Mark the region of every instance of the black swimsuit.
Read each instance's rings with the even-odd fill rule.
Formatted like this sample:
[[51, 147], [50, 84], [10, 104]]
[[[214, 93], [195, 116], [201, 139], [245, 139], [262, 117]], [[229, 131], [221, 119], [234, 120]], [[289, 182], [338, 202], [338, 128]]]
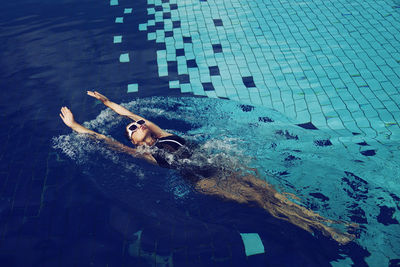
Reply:
[[[186, 178], [192, 181], [196, 181], [199, 179], [212, 176], [216, 173], [216, 168], [206, 163], [207, 158], [203, 157], [201, 161], [199, 158], [200, 154], [193, 151], [192, 145], [189, 147], [186, 141], [182, 138], [176, 135], [173, 135], [159, 138], [153, 146], [157, 148], [152, 153], [152, 155], [160, 167], [175, 169], [179, 170]], [[196, 153], [195, 160], [192, 159], [187, 161], [182, 161], [185, 159], [190, 159], [194, 153]]]
[[[167, 159], [170, 156], [176, 156], [180, 159], [189, 158], [190, 154], [188, 148], [185, 146], [186, 142], [184, 139], [176, 135], [173, 135], [159, 138], [153, 146], [157, 148], [152, 154], [156, 161], [159, 166], [166, 168], [172, 168], [173, 164], [176, 160]], [[181, 153], [176, 153], [179, 151]]]

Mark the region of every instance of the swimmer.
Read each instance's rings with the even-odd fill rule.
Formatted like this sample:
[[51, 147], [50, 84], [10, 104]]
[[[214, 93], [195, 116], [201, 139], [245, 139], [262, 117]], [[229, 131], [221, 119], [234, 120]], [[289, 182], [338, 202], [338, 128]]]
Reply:
[[[280, 193], [267, 183], [259, 178], [256, 169], [249, 169], [245, 173], [227, 170], [237, 168], [228, 168], [223, 172], [212, 166], [207, 166], [188, 171], [176, 164], [183, 161], [171, 161], [170, 154], [175, 155], [180, 159], [191, 158], [191, 152], [183, 138], [165, 131], [152, 122], [111, 101], [103, 95], [95, 91], [87, 91], [88, 95], [97, 99], [117, 113], [132, 120], [125, 128], [126, 136], [135, 148], [124, 145], [106, 136], [90, 130], [76, 122], [72, 113], [67, 107], [62, 107], [60, 117], [67, 126], [78, 133], [87, 134], [105, 142], [113, 149], [126, 153], [134, 157], [143, 159], [155, 165], [166, 168], [174, 168], [182, 170], [183, 175], [188, 177], [197, 191], [204, 194], [216, 196], [223, 199], [245, 204], [254, 204], [264, 209], [276, 218], [287, 221], [311, 233], [316, 229], [341, 244], [347, 244], [355, 238], [352, 234], [342, 232], [328, 225], [337, 224], [344, 224], [352, 229], [358, 225], [328, 219], [289, 200], [285, 195]], [[139, 151], [138, 147], [143, 148]], [[252, 171], [254, 175], [248, 172]]]

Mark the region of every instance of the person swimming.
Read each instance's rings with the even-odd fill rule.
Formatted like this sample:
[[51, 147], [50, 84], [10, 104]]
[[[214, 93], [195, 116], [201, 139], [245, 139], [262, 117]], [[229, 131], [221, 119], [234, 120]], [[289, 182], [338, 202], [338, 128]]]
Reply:
[[[177, 169], [185, 179], [191, 182], [194, 188], [201, 193], [244, 204], [251, 204], [256, 205], [264, 209], [276, 218], [287, 221], [311, 233], [316, 229], [341, 244], [346, 244], [353, 240], [355, 236], [346, 232], [342, 232], [328, 225], [345, 225], [350, 228], [354, 228], [358, 225], [328, 219], [289, 200], [284, 194], [280, 193], [266, 182], [260, 179], [256, 170], [243, 167], [247, 171], [237, 171], [239, 166], [231, 166], [221, 169], [209, 163], [206, 155], [199, 157], [197, 151], [189, 146], [187, 141], [183, 138], [165, 131], [154, 123], [109, 100], [108, 98], [96, 91], [87, 91], [88, 95], [97, 99], [120, 115], [133, 120], [125, 128], [127, 138], [136, 148], [129, 147], [106, 136], [95, 132], [83, 126], [76, 122], [72, 113], [67, 107], [62, 107], [60, 117], [67, 126], [78, 133], [87, 134], [97, 139], [102, 140], [111, 148], [145, 160], [152, 164], [165, 168]], [[195, 165], [191, 159], [194, 155], [198, 158], [203, 159], [201, 164], [197, 159]]]

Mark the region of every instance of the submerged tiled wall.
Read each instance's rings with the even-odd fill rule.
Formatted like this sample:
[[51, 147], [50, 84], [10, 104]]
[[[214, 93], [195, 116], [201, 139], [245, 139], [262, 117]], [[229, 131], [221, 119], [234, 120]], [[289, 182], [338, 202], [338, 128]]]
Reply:
[[157, 52], [158, 76], [170, 78], [170, 88], [180, 88], [181, 92], [212, 97], [226, 98], [256, 105], [263, 105], [277, 110], [303, 123], [310, 122], [318, 128], [330, 129], [342, 136], [353, 134], [382, 141], [399, 138], [400, 106], [400, 6], [395, 6], [389, 1], [311, 1], [313, 2], [193, 0], [179, 1], [173, 0], [149, 0], [147, 9], [149, 20], [139, 26], [140, 31], [148, 31], [148, 40], [163, 44]]

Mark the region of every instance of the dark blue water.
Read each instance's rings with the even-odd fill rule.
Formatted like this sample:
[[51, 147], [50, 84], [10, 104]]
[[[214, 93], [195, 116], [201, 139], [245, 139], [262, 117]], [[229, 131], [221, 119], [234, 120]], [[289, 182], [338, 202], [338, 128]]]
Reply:
[[[105, 108], [85, 95], [87, 89], [97, 89], [118, 103], [149, 96], [181, 96], [178, 92], [167, 88], [167, 81], [158, 78], [156, 65], [156, 45], [146, 41], [146, 35], [138, 31], [138, 24], [146, 20], [146, 2], [141, 0], [129, 3], [135, 11], [133, 16], [126, 18], [123, 25], [115, 25], [114, 20], [118, 10], [109, 8], [109, 1], [75, 0], [54, 1], [22, 0], [2, 3], [0, 11], [0, 86], [0, 266], [329, 266], [331, 261], [349, 256], [357, 266], [365, 265], [364, 258], [370, 253], [353, 243], [342, 247], [322, 236], [314, 236], [290, 224], [273, 218], [261, 209], [220, 200], [191, 191], [183, 198], [177, 198], [170, 183], [173, 172], [143, 164], [135, 164], [145, 175], [145, 179], [129, 178], [132, 173], [120, 169], [118, 163], [92, 153], [82, 162], [72, 159], [53, 147], [53, 138], [71, 132], [58, 117], [60, 107], [66, 105], [71, 108], [78, 122], [83, 122], [94, 118]], [[259, 233], [267, 253], [249, 257], [245, 256], [243, 244], [239, 233]], [[184, 132], [196, 126], [166, 119], [152, 118], [163, 127]], [[118, 60], [120, 53], [134, 51], [139, 54], [134, 64], [120, 64]], [[135, 94], [126, 93], [127, 83], [138, 83], [142, 90]], [[124, 43], [116, 48], [112, 41], [112, 35], [124, 33]], [[128, 162], [127, 158], [119, 154], [121, 161]]]

